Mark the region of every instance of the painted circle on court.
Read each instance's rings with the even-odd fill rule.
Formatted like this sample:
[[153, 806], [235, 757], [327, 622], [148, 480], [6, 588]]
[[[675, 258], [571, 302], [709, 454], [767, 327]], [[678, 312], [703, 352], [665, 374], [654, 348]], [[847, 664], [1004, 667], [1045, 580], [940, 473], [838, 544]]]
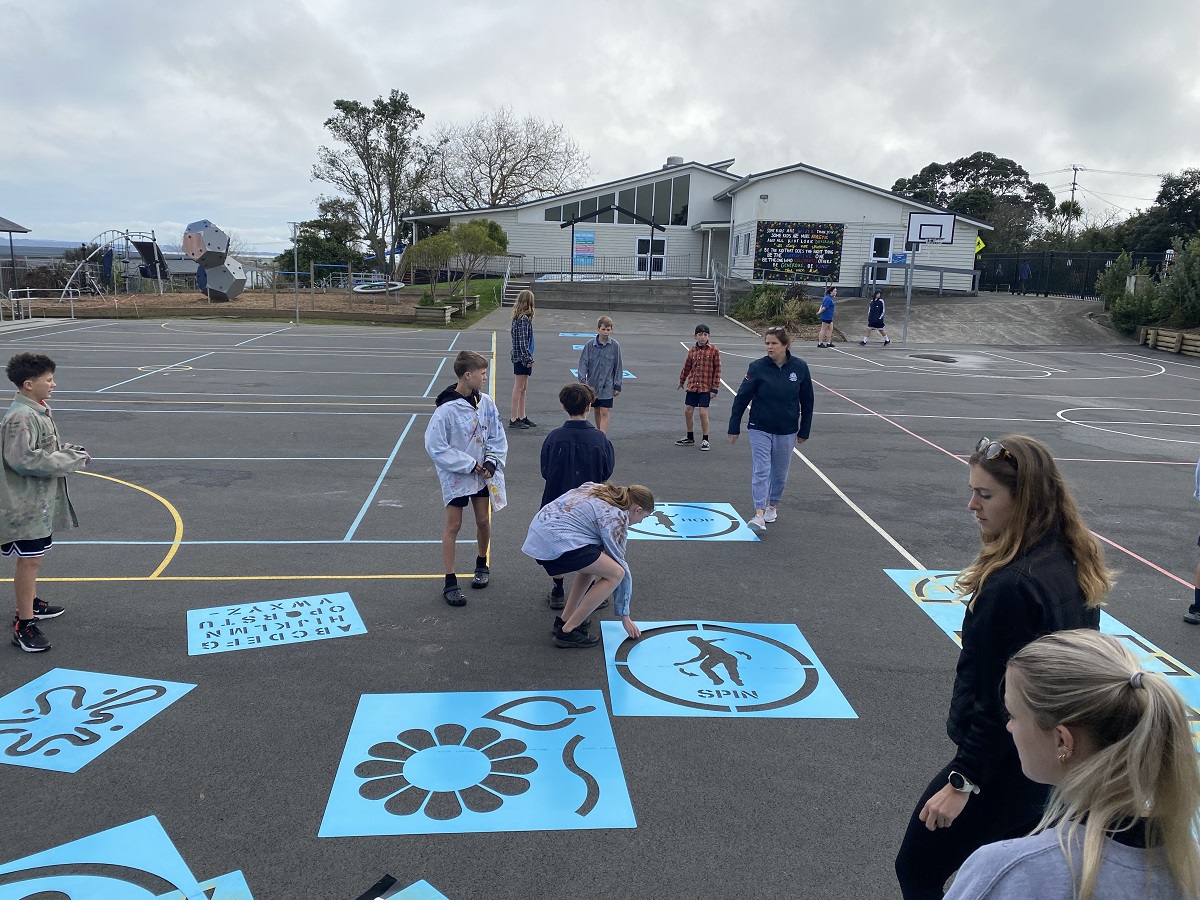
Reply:
[[[665, 504], [656, 504], [654, 513], [647, 516], [638, 526], [629, 526], [629, 532], [652, 537], [694, 539], [710, 539], [733, 533], [741, 526], [741, 522], [735, 515], [700, 504], [678, 503]], [[691, 514], [670, 515], [677, 510], [692, 510]]]
[[[1057, 418], [1074, 425], [1116, 435], [1151, 441], [1188, 444], [1200, 444], [1200, 439], [1158, 437], [1121, 428], [1200, 429], [1200, 413], [1189, 413], [1173, 410], [1169, 411], [1139, 408], [1111, 407], [1083, 407], [1062, 409], [1056, 413]], [[1126, 421], [1095, 423], [1084, 421], [1071, 415], [1077, 413], [1098, 413], [1101, 412], [1112, 412], [1124, 414], [1149, 414], [1138, 418], [1152, 419], [1148, 421]], [[1169, 417], [1188, 417], [1194, 421], [1176, 423], [1152, 420], [1154, 416]]]
[[690, 708], [745, 713], [778, 709], [796, 704], [812, 694], [820, 680], [816, 664], [797, 649], [771, 637], [743, 629], [703, 622], [678, 624], [646, 629], [638, 641], [624, 640], [617, 649], [614, 660], [618, 673], [634, 688], [661, 701]]

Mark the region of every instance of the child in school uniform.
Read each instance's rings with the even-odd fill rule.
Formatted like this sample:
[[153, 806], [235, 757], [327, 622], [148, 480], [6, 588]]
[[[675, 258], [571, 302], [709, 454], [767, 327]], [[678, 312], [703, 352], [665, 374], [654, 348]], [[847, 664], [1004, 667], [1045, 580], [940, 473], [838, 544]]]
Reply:
[[597, 395], [593, 405], [596, 427], [606, 434], [614, 400], [621, 393], [623, 369], [619, 344], [612, 338], [613, 322], [609, 316], [600, 316], [597, 322], [597, 337], [585, 344], [578, 365], [578, 380], [592, 388]]

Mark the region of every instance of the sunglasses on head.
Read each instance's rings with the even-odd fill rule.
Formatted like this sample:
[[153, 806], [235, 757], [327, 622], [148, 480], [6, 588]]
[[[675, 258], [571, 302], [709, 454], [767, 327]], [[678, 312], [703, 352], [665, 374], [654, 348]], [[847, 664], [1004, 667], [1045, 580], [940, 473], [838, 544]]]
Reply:
[[975, 453], [981, 453], [986, 460], [993, 461], [998, 458], [1002, 457], [1011, 463], [1014, 467], [1017, 467], [1017, 458], [998, 441], [993, 441], [987, 437], [982, 437], [975, 447]]

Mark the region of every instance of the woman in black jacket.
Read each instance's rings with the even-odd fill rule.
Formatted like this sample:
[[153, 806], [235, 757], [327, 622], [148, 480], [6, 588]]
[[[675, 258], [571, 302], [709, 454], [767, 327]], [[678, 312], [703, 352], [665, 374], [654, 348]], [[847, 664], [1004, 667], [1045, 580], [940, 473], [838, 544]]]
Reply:
[[1007, 660], [1038, 636], [1066, 629], [1099, 628], [1099, 604], [1112, 586], [1112, 573], [1105, 567], [1101, 548], [1084, 523], [1047, 447], [1029, 436], [1009, 435], [999, 441], [981, 440], [969, 460], [971, 497], [968, 505], [980, 529], [982, 547], [974, 562], [957, 578], [956, 590], [971, 597], [964, 617], [959, 658], [947, 726], [948, 735], [958, 748], [953, 760], [935, 776], [916, 805], [896, 861], [896, 871], [905, 900], [943, 897], [944, 883], [979, 846], [1028, 834], [1040, 820], [1049, 791], [1022, 775], [1019, 757], [1007, 730], [1001, 688]]
[[733, 401], [728, 429], [731, 444], [736, 443], [741, 431], [741, 420], [748, 406], [750, 410], [748, 426], [752, 455], [751, 493], [755, 511], [747, 526], [762, 534], [767, 524], [776, 521], [778, 504], [787, 481], [793, 448], [805, 442], [810, 434], [814, 403], [813, 385], [807, 364], [789, 351], [790, 336], [784, 327], [772, 326], [765, 332], [764, 343], [767, 355], [751, 363]]

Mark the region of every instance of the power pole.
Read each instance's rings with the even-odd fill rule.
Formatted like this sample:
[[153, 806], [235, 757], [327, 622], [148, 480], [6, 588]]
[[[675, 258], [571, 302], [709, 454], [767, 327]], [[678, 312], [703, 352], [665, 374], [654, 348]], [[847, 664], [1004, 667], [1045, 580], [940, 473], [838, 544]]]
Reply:
[[1067, 237], [1070, 238], [1072, 229], [1072, 221], [1076, 207], [1075, 204], [1075, 196], [1077, 185], [1077, 175], [1078, 171], [1084, 170], [1085, 167], [1075, 164], [1071, 166], [1072, 171], [1071, 196], [1070, 200], [1071, 204], [1068, 214], [1067, 229]]

